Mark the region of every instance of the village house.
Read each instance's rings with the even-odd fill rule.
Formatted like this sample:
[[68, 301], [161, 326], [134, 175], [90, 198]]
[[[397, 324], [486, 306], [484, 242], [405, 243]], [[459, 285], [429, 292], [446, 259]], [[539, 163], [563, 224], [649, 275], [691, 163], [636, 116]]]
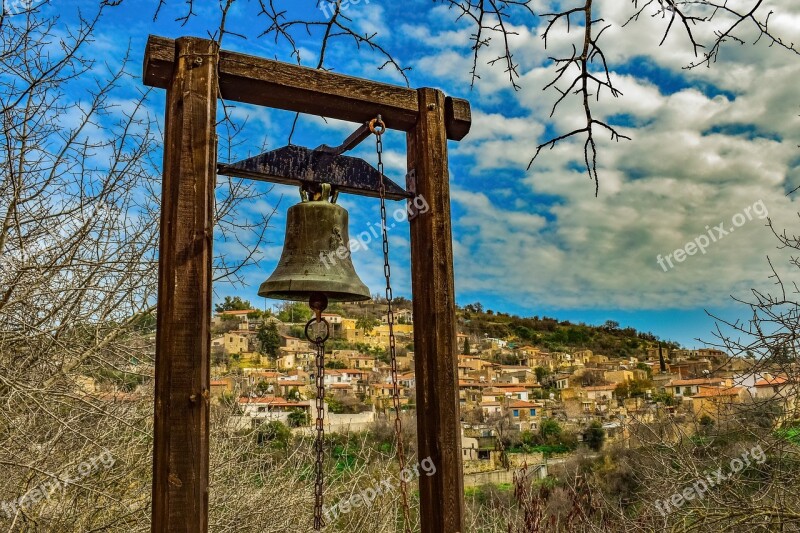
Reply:
[[343, 397], [354, 396], [354, 389], [352, 384], [348, 383], [334, 383], [328, 387], [332, 395], [339, 398]]
[[[405, 309], [399, 309], [393, 311], [394, 317], [394, 323], [401, 325], [409, 325], [413, 324], [413, 311]], [[381, 324], [388, 324], [388, 314], [384, 314], [381, 318]], [[463, 347], [463, 340], [462, 345]]]
[[354, 369], [370, 370], [374, 370], [376, 366], [376, 357], [372, 356], [364, 355], [355, 355], [347, 357], [347, 362], [348, 366]]
[[210, 394], [212, 398], [217, 400], [226, 394], [230, 394], [233, 392], [235, 385], [235, 379], [231, 377], [226, 378], [219, 378], [211, 380], [210, 385]]
[[255, 387], [259, 382], [272, 383], [277, 381], [283, 374], [273, 371], [268, 371], [261, 369], [255, 369], [247, 368], [243, 370], [246, 381], [247, 387]]
[[[250, 423], [250, 427], [254, 428], [264, 423], [275, 421], [279, 421], [283, 423], [288, 424], [289, 415], [296, 410], [301, 410], [305, 412], [310, 416], [311, 410], [311, 406], [309, 401], [296, 402], [294, 401], [288, 401], [281, 397], [275, 396], [265, 396], [261, 397], [239, 397], [238, 404], [245, 419], [249, 419]], [[238, 424], [241, 426], [241, 419]]]
[[291, 397], [294, 395], [304, 398], [308, 396], [307, 395], [305, 390], [308, 385], [306, 382], [298, 380], [280, 380], [274, 383], [275, 388], [274, 391], [281, 396], [286, 397]]
[[[369, 389], [369, 395], [376, 409], [384, 411], [393, 407], [393, 385], [388, 383], [371, 383]], [[411, 404], [412, 396], [410, 389], [400, 386], [399, 395], [400, 405], [406, 405]]]
[[473, 380], [459, 380], [459, 398], [462, 411], [465, 411], [471, 408], [480, 406], [482, 398], [482, 391], [489, 386], [487, 383]]
[[629, 370], [621, 369], [619, 370], [608, 371], [604, 372], [604, 380], [611, 383], [618, 384], [624, 383], [630, 381], [634, 380], [634, 373]]
[[667, 391], [675, 397], [690, 397], [699, 393], [702, 386], [722, 386], [726, 384], [725, 379], [715, 378], [699, 378], [697, 379], [678, 379], [671, 382], [667, 388]]
[[397, 353], [396, 357], [398, 369], [402, 371], [413, 370], [414, 368], [414, 351], [407, 351], [405, 354]]
[[780, 397], [784, 398], [787, 392], [792, 392], [791, 381], [784, 375], [773, 376], [769, 374], [765, 374], [762, 378], [756, 381], [754, 386], [755, 390], [755, 398], [762, 400], [766, 400]]
[[669, 371], [680, 375], [682, 379], [698, 379], [714, 370], [711, 363], [708, 359], [701, 359], [699, 360], [688, 360], [677, 362], [671, 362], [669, 366]]
[[258, 314], [257, 310], [249, 309], [251, 310], [232, 310], [216, 313], [212, 319], [212, 326], [218, 327], [229, 321], [235, 321], [237, 324], [237, 329], [244, 330], [249, 330], [251, 323], [255, 324], [257, 321], [249, 318], [248, 315]]
[[559, 373], [554, 378], [554, 385], [557, 390], [561, 390], [566, 389], [570, 387], [570, 379], [571, 375], [569, 374]]
[[773, 400], [780, 406], [783, 412], [783, 417], [789, 419], [796, 419], [800, 413], [800, 384], [786, 376], [774, 376], [767, 374], [755, 383], [755, 396], [758, 400], [763, 401]]
[[[491, 428], [484, 428], [466, 429], [462, 428], [462, 457], [463, 461], [490, 461], [494, 452], [498, 451], [498, 445], [497, 440]], [[470, 465], [465, 464], [465, 472]]]
[[693, 414], [699, 419], [704, 416], [708, 416], [718, 423], [728, 421], [737, 414], [737, 407], [744, 400], [747, 390], [741, 387], [713, 386], [700, 385], [698, 388], [698, 393], [691, 397]]
[[[251, 352], [251, 340], [255, 338], [252, 333], [248, 331], [234, 331], [224, 334], [222, 340], [222, 346], [226, 354], [243, 354]], [[214, 341], [212, 342], [212, 349], [215, 345]], [[219, 341], [217, 340], [216, 345], [219, 347]]]
[[315, 356], [313, 352], [307, 351], [291, 351], [280, 349], [280, 354], [276, 361], [277, 368], [281, 370], [287, 370], [306, 369], [310, 368], [312, 362]]
[[497, 377], [498, 381], [502, 381], [508, 383], [536, 383], [536, 375], [534, 371], [527, 366], [509, 365], [501, 365], [499, 368], [499, 374]]
[[584, 365], [590, 364], [593, 354], [592, 350], [580, 350], [578, 351], [574, 351], [572, 355], [575, 362]]
[[310, 347], [308, 342], [299, 338], [294, 337], [286, 335], [281, 335], [281, 347], [288, 351], [296, 352], [303, 351], [309, 351]]
[[518, 430], [523, 431], [527, 430], [534, 431], [538, 430], [539, 422], [540, 418], [539, 411], [541, 404], [522, 400], [515, 400], [508, 403], [507, 408], [511, 418], [512, 422]]
[[498, 401], [488, 401], [480, 403], [480, 407], [483, 411], [486, 416], [498, 415], [502, 413], [502, 404]]

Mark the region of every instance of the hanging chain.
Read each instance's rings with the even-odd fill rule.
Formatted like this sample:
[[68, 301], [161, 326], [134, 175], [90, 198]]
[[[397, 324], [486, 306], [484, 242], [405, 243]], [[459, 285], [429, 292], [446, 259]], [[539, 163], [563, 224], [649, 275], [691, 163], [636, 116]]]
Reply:
[[316, 359], [316, 386], [317, 390], [316, 407], [317, 412], [316, 423], [316, 437], [314, 445], [316, 457], [315, 458], [315, 485], [314, 492], [315, 496], [314, 517], [314, 527], [315, 531], [321, 531], [324, 526], [323, 513], [324, 471], [323, 472], [324, 454], [324, 398], [325, 394], [324, 383], [324, 344], [319, 336], [317, 337], [316, 348], [317, 348]]
[[[370, 130], [376, 135], [376, 146], [378, 169], [380, 176], [380, 208], [384, 262], [384, 272], [386, 283], [385, 295], [387, 302], [387, 320], [389, 331], [389, 346], [391, 369], [392, 395], [395, 417], [395, 437], [398, 463], [401, 473], [405, 468], [406, 461], [403, 441], [400, 399], [400, 392], [397, 367], [396, 344], [394, 329], [393, 294], [391, 283], [391, 271], [389, 259], [389, 248], [387, 220], [385, 175], [384, 171], [382, 134], [386, 131], [386, 127], [379, 114], [376, 119], [370, 122]], [[400, 487], [402, 499], [402, 510], [404, 518], [404, 529], [406, 533], [411, 533], [411, 525], [407, 483], [401, 474], [400, 480]]]
[[[314, 344], [316, 348], [316, 432], [316, 436], [314, 444], [315, 458], [315, 480], [314, 493], [315, 497], [314, 512], [314, 531], [321, 531], [325, 525], [323, 517], [324, 469], [324, 401], [325, 395], [324, 378], [325, 374], [324, 357], [325, 342], [330, 334], [330, 326], [327, 321], [321, 318], [321, 309], [317, 314], [317, 318], [312, 318], [307, 324], [305, 330], [306, 338]], [[311, 335], [309, 330], [312, 325], [323, 323], [327, 330], [324, 337], [318, 333]]]

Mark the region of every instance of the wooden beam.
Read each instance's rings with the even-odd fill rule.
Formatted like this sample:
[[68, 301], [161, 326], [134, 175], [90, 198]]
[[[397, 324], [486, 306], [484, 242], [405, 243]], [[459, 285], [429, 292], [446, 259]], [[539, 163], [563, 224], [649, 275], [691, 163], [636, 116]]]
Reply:
[[463, 533], [463, 512], [464, 508], [457, 364], [457, 344], [447, 141], [445, 130], [446, 110], [449, 104], [443, 93], [433, 89], [419, 89], [418, 94], [421, 113], [415, 128], [408, 135], [408, 169], [416, 173], [416, 191], [428, 204], [429, 210], [412, 219], [410, 223], [412, 279], [415, 351], [418, 457], [422, 459], [430, 457], [437, 469], [436, 475], [419, 479], [421, 523], [421, 533]]
[[217, 97], [216, 56], [219, 49], [213, 41], [182, 37], [173, 43], [172, 53], [176, 67], [168, 80], [160, 241], [156, 352], [152, 521], [152, 533], [203, 532], [208, 531], [209, 416], [213, 214], [216, 167], [216, 113]]
[[[419, 113], [416, 90], [376, 82], [239, 53], [222, 50], [220, 54], [219, 81], [221, 96], [225, 99], [359, 123], [363, 123], [382, 113], [388, 128], [409, 132], [415, 127]], [[170, 82], [175, 67], [174, 40], [151, 35], [148, 40], [144, 61], [144, 84], [165, 89]], [[469, 131], [471, 124], [471, 111], [467, 100], [450, 98], [445, 108], [447, 137], [452, 140], [461, 140]]]

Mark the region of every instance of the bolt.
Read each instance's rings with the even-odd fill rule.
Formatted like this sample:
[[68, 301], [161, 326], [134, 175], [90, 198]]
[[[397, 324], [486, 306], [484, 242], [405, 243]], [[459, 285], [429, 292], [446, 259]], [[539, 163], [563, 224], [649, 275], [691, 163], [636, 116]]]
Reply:
[[428, 104], [427, 109], [430, 111], [432, 111], [436, 109], [436, 104], [430, 103], [432, 104]]
[[201, 57], [196, 57], [194, 60], [194, 64], [197, 66], [199, 66], [203, 64], [203, 58]]

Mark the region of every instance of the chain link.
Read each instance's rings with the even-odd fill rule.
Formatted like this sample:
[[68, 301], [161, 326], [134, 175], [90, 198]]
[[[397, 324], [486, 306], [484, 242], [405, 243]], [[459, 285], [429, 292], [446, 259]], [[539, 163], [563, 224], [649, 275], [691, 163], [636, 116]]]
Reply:
[[[377, 119], [371, 123], [371, 129], [376, 137], [376, 145], [378, 168], [380, 175], [380, 209], [382, 233], [384, 262], [384, 272], [386, 283], [385, 295], [387, 302], [387, 319], [389, 331], [389, 346], [391, 369], [392, 393], [393, 405], [395, 413], [395, 435], [398, 463], [401, 473], [405, 468], [406, 461], [403, 441], [400, 399], [400, 392], [397, 368], [396, 343], [394, 328], [393, 293], [391, 283], [391, 271], [389, 259], [389, 250], [386, 201], [386, 189], [383, 157], [383, 147], [382, 136], [385, 131], [385, 126], [379, 114]], [[401, 474], [400, 481], [400, 487], [402, 499], [402, 509], [404, 520], [404, 533], [411, 533], [411, 525], [407, 483]], [[377, 124], [378, 128], [373, 126]]]
[[325, 525], [323, 517], [324, 471], [324, 400], [325, 396], [324, 377], [325, 368], [324, 365], [324, 338], [318, 335], [314, 343], [316, 347], [316, 388], [317, 392], [316, 403], [316, 436], [314, 444], [315, 456], [315, 483], [314, 492], [315, 496], [314, 519], [314, 531], [321, 531]]

